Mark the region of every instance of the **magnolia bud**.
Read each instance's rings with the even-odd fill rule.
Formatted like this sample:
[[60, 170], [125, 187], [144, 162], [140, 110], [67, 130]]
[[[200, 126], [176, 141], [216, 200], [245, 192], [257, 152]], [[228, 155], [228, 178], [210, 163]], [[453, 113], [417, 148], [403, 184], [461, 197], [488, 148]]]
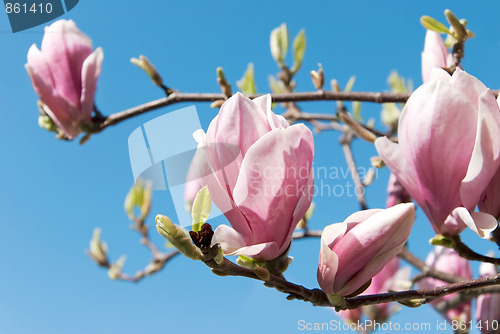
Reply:
[[202, 253], [192, 244], [191, 239], [181, 227], [172, 223], [168, 217], [161, 215], [156, 215], [156, 225], [157, 231], [171, 243], [175, 247], [182, 253], [189, 258], [196, 260], [202, 260]]
[[141, 55], [140, 54], [139, 59], [135, 58], [131, 58], [130, 61], [137, 66], [144, 70], [149, 77], [150, 77], [154, 84], [160, 87], [163, 86], [163, 82], [161, 77], [154, 66], [153, 66], [145, 56]]
[[93, 236], [90, 242], [90, 249], [88, 253], [91, 258], [99, 265], [105, 267], [109, 267], [109, 262], [107, 256], [107, 245], [100, 240], [101, 230], [98, 228], [94, 228]]
[[217, 81], [220, 87], [222, 92], [226, 97], [230, 97], [232, 94], [231, 86], [226, 79], [222, 67], [218, 67], [216, 71], [217, 73]]
[[124, 263], [126, 259], [126, 256], [122, 255], [117, 261], [116, 263], [112, 264], [110, 268], [108, 270], [108, 276], [111, 280], [115, 280], [119, 278], [122, 272], [122, 270]]
[[[138, 179], [136, 183], [132, 187], [127, 195], [124, 203], [124, 207], [130, 219], [141, 219], [141, 220], [145, 219], [149, 212], [151, 204], [152, 190], [152, 184], [150, 181], [144, 182], [142, 180]], [[141, 217], [136, 217], [133, 211], [135, 207], [138, 207], [141, 213]]]

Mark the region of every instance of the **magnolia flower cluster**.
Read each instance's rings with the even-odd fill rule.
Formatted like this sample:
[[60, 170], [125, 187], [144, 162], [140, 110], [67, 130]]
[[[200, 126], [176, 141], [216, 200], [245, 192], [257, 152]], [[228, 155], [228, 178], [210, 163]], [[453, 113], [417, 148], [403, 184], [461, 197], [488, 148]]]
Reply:
[[[398, 255], [408, 240], [415, 218], [415, 205], [409, 202], [412, 197], [425, 213], [436, 233], [450, 236], [459, 235], [467, 226], [485, 239], [496, 226], [500, 210], [500, 108], [494, 96], [478, 79], [457, 68], [452, 76], [442, 69], [453, 65], [453, 60], [438, 33], [428, 32], [422, 57], [422, 73], [424, 84], [413, 93], [407, 102], [399, 120], [397, 144], [386, 137], [375, 140], [376, 149], [392, 172], [388, 187], [387, 209], [364, 210], [352, 214], [342, 222], [325, 227], [322, 234], [317, 274], [319, 286], [332, 299], [397, 290]], [[213, 201], [224, 214], [231, 225], [217, 226], [211, 244], [219, 244], [226, 255], [243, 255], [261, 262], [273, 261], [287, 254], [295, 228], [311, 205], [314, 189], [313, 161], [314, 143], [312, 132], [303, 124], [289, 125], [286, 119], [272, 112], [270, 94], [251, 100], [237, 92], [225, 102], [205, 133], [201, 130], [194, 133], [199, 146], [188, 176], [191, 180], [186, 189], [186, 199], [192, 202], [201, 187], [207, 186]], [[91, 123], [97, 82], [104, 54], [100, 48], [94, 50], [90, 39], [79, 30], [73, 21], [60, 20], [47, 27], [40, 50], [33, 44], [29, 50], [26, 69], [48, 115], [65, 137], [73, 139]], [[468, 279], [473, 278], [469, 263], [452, 250], [438, 247], [427, 259], [427, 264], [442, 271]], [[384, 322], [391, 313], [388, 303], [369, 308], [350, 310], [340, 314], [352, 323], [360, 319], [364, 310], [373, 319]], [[498, 295], [483, 295], [478, 300], [477, 319], [485, 321], [499, 318]], [[471, 302], [466, 302], [446, 313], [447, 319], [469, 323], [471, 318]], [[418, 282], [423, 289], [446, 284], [431, 277]], [[183, 230], [175, 229], [196, 252], [193, 258], [202, 259], [201, 252], [192, 246]], [[483, 265], [481, 275], [495, 275], [497, 269]], [[168, 228], [172, 224], [169, 220], [162, 223]], [[435, 306], [440, 300], [432, 301]], [[447, 300], [453, 295], [440, 299]]]
[[45, 28], [45, 32], [40, 51], [34, 43], [28, 51], [26, 69], [31, 79], [34, 89], [44, 105], [44, 110], [66, 137], [71, 139], [77, 136], [82, 130], [82, 126], [88, 125], [91, 121], [91, 117], [94, 106], [94, 97], [103, 59], [103, 52], [101, 48], [93, 49], [91, 40], [78, 29], [73, 21], [60, 20]]

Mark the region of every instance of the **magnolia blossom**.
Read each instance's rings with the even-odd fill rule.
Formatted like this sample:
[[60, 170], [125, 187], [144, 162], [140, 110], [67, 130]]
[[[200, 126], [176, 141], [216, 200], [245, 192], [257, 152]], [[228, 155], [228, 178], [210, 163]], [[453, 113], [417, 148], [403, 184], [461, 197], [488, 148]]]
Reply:
[[201, 183], [207, 185], [213, 201], [228, 219], [232, 227], [221, 225], [216, 229], [212, 243], [220, 243], [225, 254], [231, 255], [235, 254], [248, 256], [261, 260], [272, 260], [284, 254], [290, 245], [293, 231], [310, 206], [314, 189], [312, 165], [314, 153], [314, 143], [311, 131], [303, 124], [289, 125], [285, 118], [272, 113], [270, 94], [251, 100], [238, 93], [223, 104], [218, 115], [211, 123], [205, 136], [198, 141], [207, 147], [208, 156], [206, 164], [195, 162], [200, 170]]
[[439, 33], [427, 29], [425, 40], [424, 49], [422, 53], [422, 78], [424, 83], [428, 82], [431, 78], [432, 70], [436, 68], [450, 67], [453, 63], [453, 58], [448, 49], [445, 45]]
[[[500, 294], [483, 294], [478, 296], [476, 308], [476, 319], [478, 323], [477, 327], [480, 328], [481, 333], [486, 334], [493, 334], [500, 333]], [[488, 263], [481, 263], [479, 270], [481, 277], [489, 277], [497, 275], [497, 268], [494, 264]]]
[[[465, 279], [472, 279], [472, 272], [470, 264], [467, 260], [461, 257], [452, 249], [436, 246], [434, 250], [429, 254], [426, 260], [426, 264], [443, 272], [459, 276]], [[471, 318], [471, 302], [469, 301], [461, 304], [455, 308], [447, 311], [445, 317], [450, 321], [457, 321], [465, 323], [466, 326], [469, 326]], [[418, 282], [419, 287], [423, 289], [439, 287], [447, 284], [446, 282], [433, 278], [426, 278]], [[452, 299], [457, 294], [451, 294], [435, 300], [430, 305], [437, 305], [440, 301]]]
[[346, 296], [356, 293], [384, 268], [384, 266], [400, 252], [407, 240], [414, 222], [415, 210], [413, 203], [404, 203], [384, 210], [380, 209], [365, 210], [357, 212], [348, 217], [343, 223], [332, 224], [324, 229], [321, 239], [321, 247], [317, 277], [320, 287], [325, 293]]
[[34, 89], [45, 106], [44, 109], [48, 115], [64, 134], [70, 139], [78, 135], [81, 131], [80, 126], [89, 123], [94, 105], [94, 96], [103, 58], [103, 53], [101, 47], [93, 51], [91, 40], [78, 29], [72, 20], [60, 20], [45, 28], [45, 32], [40, 51], [34, 43], [28, 51], [26, 69], [31, 79]]
[[402, 113], [399, 123], [397, 144], [384, 137], [377, 139], [375, 143], [377, 150], [387, 165], [410, 195], [420, 206], [426, 214], [436, 233], [447, 235], [457, 235], [467, 226], [484, 238], [497, 226], [496, 221], [491, 215], [473, 211], [481, 196], [500, 164], [500, 110], [493, 94], [477, 79], [458, 68], [451, 77], [444, 70], [435, 70], [435, 79], [419, 87], [410, 97]]

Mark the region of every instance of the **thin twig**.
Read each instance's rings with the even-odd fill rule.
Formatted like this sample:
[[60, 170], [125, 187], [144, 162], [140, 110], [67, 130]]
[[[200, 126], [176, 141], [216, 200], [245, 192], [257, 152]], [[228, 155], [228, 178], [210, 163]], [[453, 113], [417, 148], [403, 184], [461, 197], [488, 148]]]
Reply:
[[346, 161], [352, 177], [355, 186], [354, 191], [356, 195], [358, 201], [360, 205], [361, 210], [366, 210], [368, 208], [364, 194], [365, 192], [365, 187], [362, 182], [358, 173], [356, 163], [355, 163], [351, 148], [351, 144], [353, 136], [353, 132], [349, 131], [342, 136], [341, 142]]
[[500, 265], [500, 258], [495, 258], [487, 256], [477, 253], [471, 249], [464, 243], [461, 240], [460, 235], [451, 237], [454, 243], [453, 248], [461, 257], [468, 260], [477, 261], [495, 264], [496, 265]]
[[432, 277], [448, 283], [456, 283], [464, 281], [465, 279], [456, 275], [448, 274], [441, 271], [435, 269], [429, 266], [424, 262], [418, 258], [413, 254], [405, 247], [398, 255], [401, 258], [416, 268], [421, 271], [421, 275], [425, 277]]

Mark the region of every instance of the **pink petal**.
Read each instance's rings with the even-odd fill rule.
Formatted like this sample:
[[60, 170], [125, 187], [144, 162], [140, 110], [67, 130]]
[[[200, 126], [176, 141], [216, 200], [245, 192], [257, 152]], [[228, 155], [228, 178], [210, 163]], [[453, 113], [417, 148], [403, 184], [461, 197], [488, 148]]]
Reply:
[[477, 110], [480, 96], [488, 89], [480, 80], [473, 76], [467, 73], [459, 68], [457, 68], [451, 78], [450, 83], [459, 89], [468, 97], [470, 101], [475, 107]]
[[82, 69], [82, 81], [81, 102], [81, 106], [82, 118], [90, 121], [91, 115], [94, 105], [94, 98], [97, 86], [97, 81], [101, 71], [101, 67], [103, 59], [103, 53], [101, 48], [98, 48], [84, 61]]
[[243, 158], [251, 146], [262, 136], [271, 130], [265, 114], [259, 105], [244, 96], [240, 93], [236, 93], [223, 104], [220, 110], [218, 117], [211, 123], [207, 132], [207, 141], [209, 144], [214, 143], [223, 143], [232, 144], [240, 148]]
[[472, 224], [470, 224], [470, 221], [465, 222], [469, 228], [470, 228], [483, 239], [489, 239], [490, 233], [496, 229], [498, 225], [496, 218], [488, 214], [480, 212], [472, 212], [471, 215], [473, 219]]
[[233, 253], [239, 249], [246, 246], [245, 240], [242, 235], [232, 228], [226, 225], [220, 225], [215, 229], [211, 244], [212, 246], [219, 243], [225, 254], [229, 255]]
[[331, 239], [336, 240], [343, 236], [348, 225], [344, 223], [335, 224], [325, 227], [322, 234], [321, 242], [320, 254], [317, 275], [317, 279], [320, 286], [323, 291], [328, 294], [333, 294], [334, 292], [333, 288], [338, 268], [338, 264], [339, 260], [337, 255], [330, 249], [329, 244]]
[[391, 141], [385, 137], [376, 139], [375, 144], [377, 151], [380, 155], [385, 163], [403, 186], [421, 207], [425, 204], [420, 193], [420, 189], [415, 172], [404, 156], [399, 145]]
[[433, 68], [441, 68], [447, 66], [447, 59], [449, 52], [444, 43], [439, 33], [433, 31], [427, 30], [425, 40], [424, 50], [422, 54], [422, 73], [423, 83], [428, 82], [431, 78], [431, 73]]
[[45, 110], [49, 116], [60, 129], [64, 132], [67, 137], [71, 139], [80, 133], [79, 127], [79, 123], [75, 122], [74, 120], [79, 111], [64, 98], [47, 83], [44, 78], [40, 76], [34, 68], [27, 64], [25, 67], [32, 81], [33, 86], [42, 101], [47, 107]]
[[412, 227], [415, 216], [414, 205], [411, 203], [404, 203], [375, 213], [361, 223], [356, 225], [346, 233], [347, 234], [333, 244], [332, 250], [336, 253], [339, 259], [339, 267], [341, 271], [337, 276], [334, 283], [334, 291], [341, 291], [343, 296], [354, 292], [361, 286], [383, 269], [383, 268], [401, 249], [408, 238]]
[[263, 260], [271, 260], [275, 258], [278, 251], [278, 247], [275, 242], [264, 243], [247, 246], [242, 235], [227, 225], [221, 225], [216, 228], [212, 241], [212, 245], [219, 243], [224, 252], [225, 255], [241, 255]]
[[[30, 48], [27, 55], [27, 64], [31, 67], [36, 70], [40, 77], [45, 81], [48, 86], [53, 86], [54, 83], [47, 60], [34, 43]], [[34, 88], [38, 95], [37, 87], [34, 87]]]
[[[248, 151], [243, 161], [237, 183], [234, 189], [234, 200], [245, 216], [252, 224], [252, 231], [255, 243], [276, 241], [279, 246], [288, 247], [290, 230], [293, 230], [301, 217], [293, 217], [294, 211], [303, 195], [303, 191], [310, 191], [304, 187], [310, 183], [311, 167], [314, 154], [314, 144], [311, 131], [301, 123], [285, 129], [276, 129], [271, 131], [258, 140]], [[301, 204], [307, 207], [311, 202]]]
[[500, 163], [499, 154], [500, 156], [500, 141], [497, 139], [500, 138], [500, 110], [492, 93], [488, 89], [479, 97], [479, 107], [476, 138], [474, 148], [466, 176], [463, 180], [460, 192], [462, 203], [466, 208], [473, 209], [478, 202], [481, 195], [484, 191], [497, 170]]
[[[477, 124], [477, 111], [469, 100], [454, 86], [444, 81], [435, 81], [422, 86], [413, 93], [407, 103], [400, 121], [400, 128], [399, 145], [408, 162], [412, 162], [418, 179], [413, 180], [419, 182], [421, 199], [425, 199], [425, 204], [419, 201], [396, 172], [396, 176], [420, 205], [424, 204], [428, 207], [428, 218], [437, 225], [442, 224], [450, 212], [456, 207], [461, 205], [460, 192], [461, 183], [467, 172], [475, 141]], [[460, 150], [455, 149], [460, 146]]]
[[271, 106], [272, 102], [270, 94], [266, 94], [258, 97], [252, 100], [253, 101], [258, 104], [266, 115], [268, 121], [271, 128], [272, 129], [283, 127], [285, 128], [290, 126], [284, 117], [280, 115], [277, 115], [272, 111]]
[[93, 51], [91, 40], [78, 29], [73, 21], [60, 20], [45, 28], [45, 33], [42, 42], [41, 50], [46, 59], [50, 59], [49, 66], [54, 79], [55, 89], [76, 108], [80, 107], [80, 99], [82, 87], [82, 66], [84, 61]]

